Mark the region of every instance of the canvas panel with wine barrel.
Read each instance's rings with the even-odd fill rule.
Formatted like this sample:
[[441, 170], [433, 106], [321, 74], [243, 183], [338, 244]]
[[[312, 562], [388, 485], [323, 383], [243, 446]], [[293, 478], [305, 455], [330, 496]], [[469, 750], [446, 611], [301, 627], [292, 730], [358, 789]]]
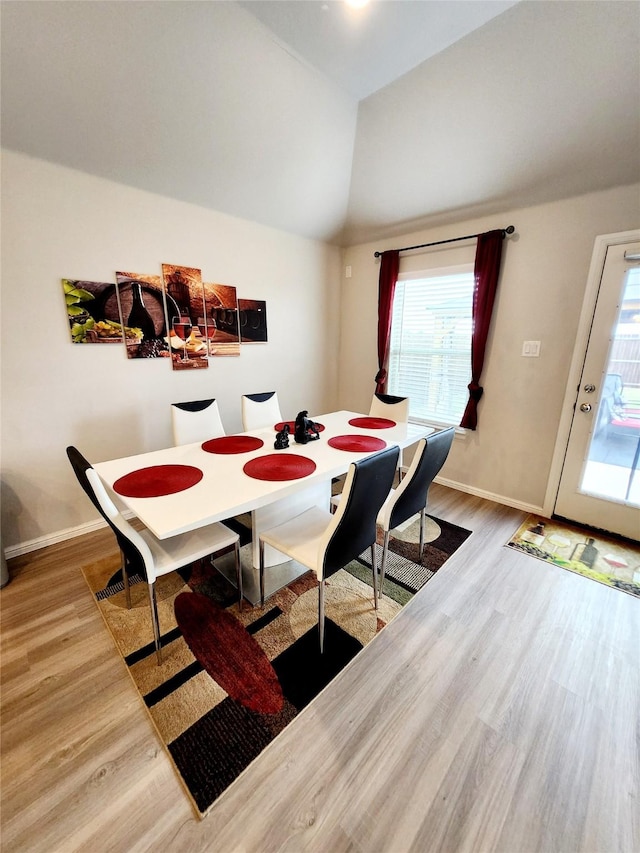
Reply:
[[160, 276], [125, 272], [116, 272], [117, 298], [124, 328], [127, 357], [133, 359], [144, 358], [169, 357], [169, 348], [167, 340], [167, 325], [162, 284]]
[[241, 344], [256, 343], [266, 343], [268, 340], [267, 329], [266, 302], [262, 300], [243, 299], [239, 299], [238, 303], [239, 311]]
[[124, 339], [122, 322], [116, 292], [116, 288], [114, 282], [98, 282], [70, 279], [62, 279], [63, 289], [72, 343], [122, 343]]
[[205, 310], [204, 293], [201, 270], [170, 264], [162, 264], [164, 287], [167, 301], [169, 330], [168, 336], [173, 370], [187, 370], [208, 368], [206, 327], [204, 322]]
[[218, 283], [204, 283], [205, 315], [202, 319], [205, 324], [209, 356], [240, 356], [240, 342], [237, 292], [235, 287]]

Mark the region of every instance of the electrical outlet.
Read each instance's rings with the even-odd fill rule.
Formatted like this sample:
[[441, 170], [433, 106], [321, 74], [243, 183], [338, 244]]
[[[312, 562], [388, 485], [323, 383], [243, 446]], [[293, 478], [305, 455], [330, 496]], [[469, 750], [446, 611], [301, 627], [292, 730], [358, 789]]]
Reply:
[[347, 278], [347, 279], [352, 277], [352, 266], [348, 264], [345, 268], [345, 278]]

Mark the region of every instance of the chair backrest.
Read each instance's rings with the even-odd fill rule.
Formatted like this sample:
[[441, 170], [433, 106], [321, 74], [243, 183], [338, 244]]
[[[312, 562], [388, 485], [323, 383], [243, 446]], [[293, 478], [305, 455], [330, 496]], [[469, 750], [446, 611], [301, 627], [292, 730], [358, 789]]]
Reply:
[[123, 556], [127, 563], [127, 569], [130, 574], [138, 572], [150, 582], [155, 581], [155, 573], [153, 557], [145, 540], [122, 515], [109, 496], [96, 471], [75, 446], [69, 446], [66, 450], [71, 465], [81, 486], [95, 507], [114, 532]]
[[225, 431], [221, 419], [217, 400], [212, 398], [207, 400], [191, 401], [171, 404], [171, 414], [174, 445], [181, 445], [199, 442], [225, 435]]
[[369, 415], [373, 417], [377, 417], [386, 418], [394, 420], [398, 423], [408, 423], [410, 398], [383, 394], [374, 394], [372, 400]]
[[242, 419], [244, 431], [256, 430], [272, 426], [283, 421], [276, 391], [262, 393], [243, 395], [241, 399]]
[[427, 504], [429, 489], [434, 478], [442, 468], [450, 450], [455, 433], [455, 429], [451, 427], [432, 434], [419, 442], [410, 467], [384, 508], [379, 522], [385, 530], [391, 530], [425, 508]]
[[376, 541], [376, 519], [382, 505], [390, 492], [397, 469], [399, 456], [399, 447], [393, 446], [350, 465], [339, 505], [321, 540], [318, 553], [318, 564], [316, 568], [319, 577], [328, 577], [357, 557]]

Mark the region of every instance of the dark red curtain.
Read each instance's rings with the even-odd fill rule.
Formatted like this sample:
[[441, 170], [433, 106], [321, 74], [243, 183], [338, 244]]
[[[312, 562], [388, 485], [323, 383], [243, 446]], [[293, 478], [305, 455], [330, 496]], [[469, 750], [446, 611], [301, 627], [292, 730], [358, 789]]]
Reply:
[[382, 253], [379, 277], [378, 326], [378, 372], [375, 378], [376, 384], [376, 393], [385, 393], [386, 387], [390, 336], [394, 295], [399, 269], [399, 250], [389, 250]]
[[468, 387], [470, 397], [461, 421], [460, 426], [475, 431], [477, 424], [477, 405], [484, 391], [479, 383], [484, 363], [486, 345], [500, 270], [503, 239], [504, 235], [502, 230], [495, 230], [478, 235], [474, 272], [474, 287], [472, 317], [472, 341], [471, 364], [472, 379]]

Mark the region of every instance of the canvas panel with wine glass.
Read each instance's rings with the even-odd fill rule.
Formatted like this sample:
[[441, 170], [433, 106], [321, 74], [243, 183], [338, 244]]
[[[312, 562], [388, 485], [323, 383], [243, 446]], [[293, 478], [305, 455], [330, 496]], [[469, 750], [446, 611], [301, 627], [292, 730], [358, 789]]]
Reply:
[[170, 327], [168, 337], [173, 370], [187, 370], [208, 368], [208, 354], [206, 329], [204, 292], [201, 273], [198, 269], [163, 263], [162, 270]]
[[117, 297], [124, 328], [127, 357], [131, 359], [164, 357], [169, 358], [169, 348], [167, 340], [167, 326], [161, 278], [157, 276], [126, 272], [116, 272]]
[[217, 357], [240, 356], [240, 344], [237, 291], [235, 287], [218, 283], [204, 283], [205, 315], [204, 319], [206, 330], [209, 355]]

